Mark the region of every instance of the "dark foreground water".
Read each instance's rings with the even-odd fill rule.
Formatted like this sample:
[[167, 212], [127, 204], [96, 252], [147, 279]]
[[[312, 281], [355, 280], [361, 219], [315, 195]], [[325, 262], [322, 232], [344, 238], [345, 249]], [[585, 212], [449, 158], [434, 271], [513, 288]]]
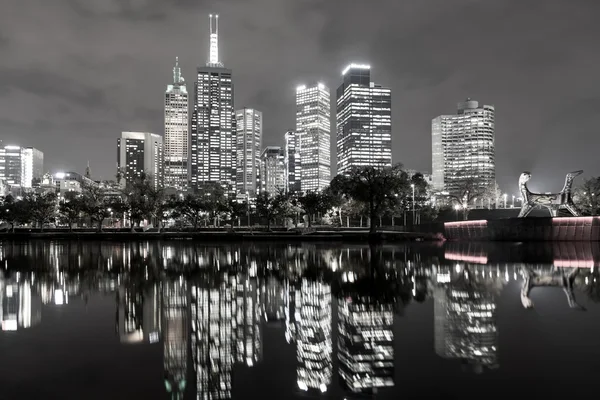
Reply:
[[200, 245], [188, 241], [135, 243], [97, 242], [0, 242], [0, 399], [302, 399], [306, 398], [359, 399], [439, 398], [462, 399], [577, 396], [592, 395], [600, 367], [600, 284], [598, 273], [599, 248], [582, 244], [496, 245], [461, 244], [369, 247], [325, 244], [281, 245]]

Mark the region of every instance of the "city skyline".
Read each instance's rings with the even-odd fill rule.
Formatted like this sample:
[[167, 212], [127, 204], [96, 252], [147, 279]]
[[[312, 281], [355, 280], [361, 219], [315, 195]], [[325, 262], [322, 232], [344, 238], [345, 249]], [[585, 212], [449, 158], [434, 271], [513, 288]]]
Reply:
[[[239, 86], [237, 104], [265, 110], [265, 145], [280, 145], [279, 133], [293, 127], [293, 116], [289, 112], [296, 84], [317, 79], [334, 88], [340, 69], [349, 62], [368, 62], [377, 69], [377, 81], [387, 84], [397, 96], [393, 109], [393, 159], [412, 169], [429, 170], [430, 161], [428, 135], [430, 119], [447, 111], [448, 105], [467, 97], [481, 99], [497, 107], [499, 122], [497, 140], [497, 183], [511, 193], [521, 170], [532, 170], [540, 187], [560, 187], [562, 172], [582, 168], [589, 175], [598, 175], [592, 148], [597, 147], [593, 121], [598, 89], [594, 74], [593, 19], [599, 4], [585, 1], [567, 8], [552, 2], [536, 5], [507, 1], [497, 4], [427, 1], [406, 5], [383, 1], [377, 9], [359, 3], [342, 9], [334, 5], [303, 9], [302, 15], [317, 15], [309, 24], [287, 17], [298, 9], [295, 3], [279, 2], [267, 15], [244, 4], [223, 2], [218, 6], [185, 2], [172, 7], [149, 2], [127, 8], [116, 6], [49, 4], [33, 0], [38, 6], [12, 13], [10, 2], [5, 7], [11, 17], [3, 20], [0, 44], [6, 63], [0, 72], [2, 93], [0, 118], [4, 123], [4, 142], [43, 149], [49, 169], [83, 171], [89, 158], [96, 179], [113, 177], [114, 163], [103, 155], [112, 151], [112, 139], [122, 130], [160, 132], [162, 116], [160, 98], [175, 56], [179, 56], [185, 76], [190, 77], [195, 66], [203, 62], [208, 51], [205, 15], [218, 11], [224, 22], [221, 57], [235, 72]], [[561, 154], [563, 135], [583, 137], [572, 148], [579, 156]], [[83, 150], [65, 155], [61, 143], [66, 141]], [[45, 14], [48, 22], [31, 29], [26, 21], [34, 20]], [[333, 24], [328, 21], [341, 13], [348, 24]], [[477, 41], [487, 43], [472, 53], [463, 52]], [[378, 25], [355, 23], [368, 14]], [[90, 31], [82, 35], [77, 20], [84, 19]], [[44, 38], [69, 37], [53, 46]], [[509, 36], [503, 32], [508, 23], [513, 27]], [[295, 34], [310, 31], [310, 35]]]

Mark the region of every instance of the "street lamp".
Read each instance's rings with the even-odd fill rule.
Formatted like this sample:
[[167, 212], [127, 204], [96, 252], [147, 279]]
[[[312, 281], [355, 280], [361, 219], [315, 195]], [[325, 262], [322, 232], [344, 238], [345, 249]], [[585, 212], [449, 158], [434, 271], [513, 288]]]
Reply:
[[413, 213], [412, 223], [414, 226], [415, 222], [415, 185], [413, 184], [411, 184], [412, 192], [412, 215]]
[[506, 210], [507, 206], [507, 193], [505, 193], [503, 194], [504, 202], [504, 207]]

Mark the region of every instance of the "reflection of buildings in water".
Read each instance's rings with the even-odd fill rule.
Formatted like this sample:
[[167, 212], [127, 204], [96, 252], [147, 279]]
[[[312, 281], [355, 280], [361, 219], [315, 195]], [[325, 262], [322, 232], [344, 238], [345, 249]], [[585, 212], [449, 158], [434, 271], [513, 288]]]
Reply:
[[296, 343], [297, 347], [297, 380], [298, 386], [301, 390], [316, 389], [325, 392], [332, 378], [331, 299], [331, 287], [323, 282], [317, 282], [302, 278], [300, 292], [296, 294], [296, 306], [300, 308], [295, 311], [297, 327]]
[[498, 337], [496, 321], [496, 296], [498, 292], [497, 282], [502, 279], [493, 273], [489, 279], [484, 278], [478, 279], [470, 273], [468, 269], [463, 269], [458, 266], [454, 268], [440, 266], [434, 272], [434, 277], [437, 281], [433, 291], [434, 303], [434, 332], [435, 350], [438, 355], [445, 358], [457, 358], [474, 364], [476, 372], [481, 372], [483, 367], [493, 368], [498, 366], [497, 361], [497, 349]]
[[300, 287], [300, 281], [285, 279], [284, 284], [284, 305], [285, 327], [285, 337], [287, 342], [291, 343], [296, 341], [298, 333], [298, 322], [300, 318], [300, 302], [301, 298]]
[[154, 343], [158, 342], [161, 329], [161, 320], [160, 316], [161, 304], [161, 298], [158, 285], [154, 284], [150, 287], [144, 289], [134, 284], [128, 284], [120, 287], [117, 293], [117, 329], [121, 343]]
[[165, 384], [168, 392], [181, 393], [185, 390], [186, 384], [187, 367], [189, 336], [189, 303], [188, 283], [181, 278], [177, 280], [169, 280], [164, 282], [162, 299], [163, 311], [162, 317], [163, 325], [163, 348], [164, 362]]
[[283, 320], [285, 317], [285, 302], [284, 285], [280, 280], [273, 276], [269, 276], [263, 285], [262, 290], [262, 302], [264, 309], [264, 315], [266, 322], [271, 322]]
[[233, 337], [234, 315], [234, 301], [236, 285], [236, 278], [223, 275], [222, 281], [212, 284], [208, 282], [192, 286], [191, 297], [192, 334], [191, 339], [193, 360], [196, 377], [197, 399], [231, 399], [231, 376], [233, 365]]
[[344, 385], [352, 392], [369, 392], [376, 388], [394, 386], [394, 381], [393, 304], [371, 304], [368, 298], [355, 299], [351, 298], [339, 298], [338, 303], [338, 358], [340, 363], [339, 370], [340, 377]]
[[235, 361], [241, 363], [252, 366], [262, 358], [262, 341], [260, 329], [261, 308], [259, 290], [256, 277], [251, 277], [247, 274], [239, 274], [236, 284], [235, 313], [235, 318], [234, 322], [235, 330]]
[[0, 317], [1, 329], [4, 331], [15, 331], [21, 328], [29, 328], [41, 323], [41, 297], [35, 293], [31, 281], [21, 278], [18, 273], [13, 277], [6, 279], [0, 270]]

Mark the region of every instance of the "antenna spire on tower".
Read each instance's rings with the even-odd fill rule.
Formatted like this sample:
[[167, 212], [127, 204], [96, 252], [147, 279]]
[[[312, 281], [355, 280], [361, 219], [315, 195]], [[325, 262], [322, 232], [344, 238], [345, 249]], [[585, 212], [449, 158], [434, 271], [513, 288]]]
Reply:
[[179, 66], [178, 57], [176, 57], [176, 61], [175, 66], [173, 69], [173, 80], [174, 84], [178, 84], [182, 82], [183, 80], [181, 76], [181, 69]]
[[219, 61], [218, 40], [218, 15], [209, 14], [210, 38], [210, 48], [208, 66], [214, 66], [221, 67], [224, 65]]

